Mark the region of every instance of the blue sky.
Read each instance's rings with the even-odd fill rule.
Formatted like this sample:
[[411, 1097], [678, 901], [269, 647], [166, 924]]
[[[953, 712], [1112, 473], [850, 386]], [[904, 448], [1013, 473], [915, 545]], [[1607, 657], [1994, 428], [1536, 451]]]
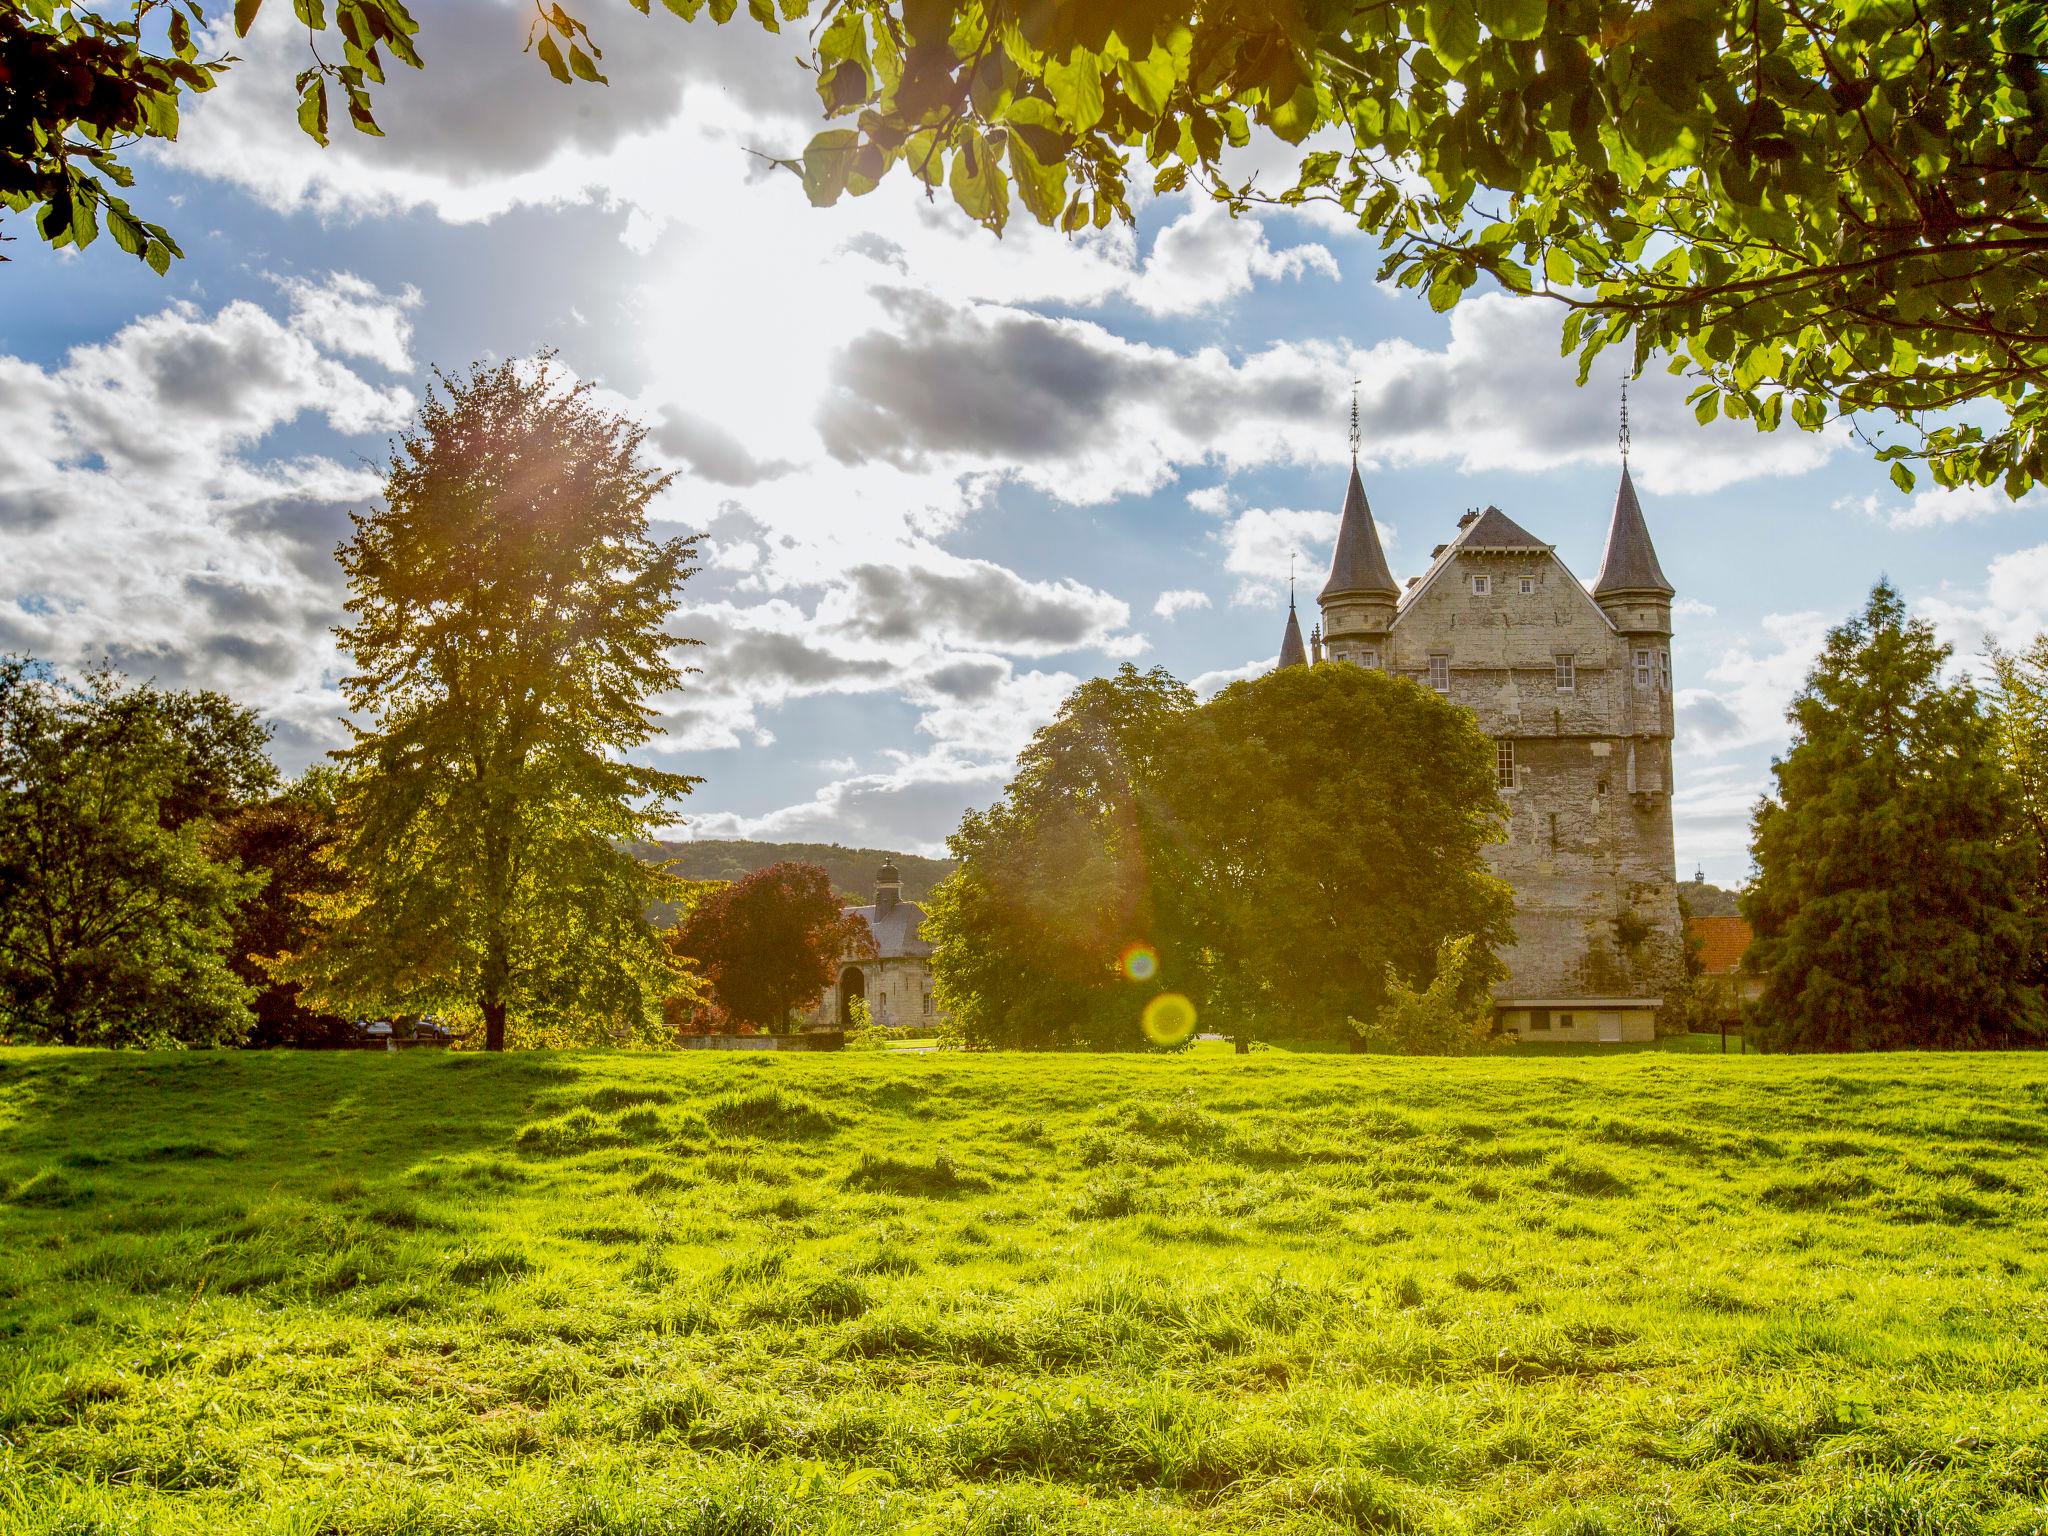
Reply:
[[[269, 6], [225, 87], [191, 107], [181, 143], [144, 163], [133, 200], [175, 229], [189, 256], [160, 279], [104, 241], [84, 253], [49, 254], [17, 220], [0, 286], [0, 646], [73, 666], [104, 656], [169, 684], [222, 687], [264, 711], [293, 767], [336, 742], [338, 584], [330, 556], [351, 508], [373, 505], [386, 441], [415, 408], [431, 369], [558, 348], [560, 363], [649, 425], [651, 452], [682, 475], [659, 509], [666, 529], [706, 535], [678, 632], [701, 639], [691, 688], [663, 704], [661, 759], [705, 776], [690, 819], [697, 834], [827, 839], [936, 852], [963, 807], [994, 799], [1020, 745], [1076, 681], [1131, 659], [1210, 686], [1270, 663], [1282, 628], [1289, 552], [1299, 551], [1304, 594], [1319, 588], [1343, 491], [1350, 380], [1361, 379], [1366, 483], [1398, 576], [1417, 573], [1466, 507], [1497, 503], [1591, 581], [1617, 479], [1614, 369], [1583, 392], [1556, 353], [1556, 313], [1491, 297], [1439, 318], [1417, 296], [1376, 286], [1373, 242], [1318, 214], [1233, 222], [1180, 196], [1147, 205], [1137, 227], [1072, 241], [1020, 225], [999, 242], [903, 183], [826, 212], [748, 151], [797, 148], [816, 124], [789, 42], [610, 9], [593, 16], [613, 84], [560, 88], [521, 49], [525, 13], [501, 0], [449, 0], [426, 15], [427, 76], [393, 81], [380, 142], [342, 132], [324, 153], [295, 131], [289, 90], [302, 42]], [[1965, 656], [2048, 626], [2048, 542], [2035, 507], [1984, 494], [1901, 496], [1847, 439], [1694, 424], [1680, 381], [1653, 376], [1633, 389], [1634, 469], [1663, 565], [1678, 589], [1678, 862], [1726, 882], [1746, 873], [1746, 819], [1820, 636], [1888, 572]]]

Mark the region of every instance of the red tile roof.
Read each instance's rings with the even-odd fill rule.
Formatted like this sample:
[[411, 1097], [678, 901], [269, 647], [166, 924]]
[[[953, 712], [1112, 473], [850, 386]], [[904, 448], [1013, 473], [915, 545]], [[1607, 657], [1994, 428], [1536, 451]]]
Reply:
[[1750, 922], [1738, 916], [1695, 916], [1687, 919], [1688, 936], [1699, 941], [1703, 973], [1709, 975], [1727, 975], [1735, 973], [1754, 936]]

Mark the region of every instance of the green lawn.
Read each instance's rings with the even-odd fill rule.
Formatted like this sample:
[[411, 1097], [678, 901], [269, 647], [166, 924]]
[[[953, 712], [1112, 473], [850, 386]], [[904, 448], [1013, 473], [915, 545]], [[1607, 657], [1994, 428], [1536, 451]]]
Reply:
[[563, 1533], [1384, 1531], [1910, 1535], [2042, 1532], [2048, 1516], [2048, 1056], [1793, 1059], [1664, 1053], [1429, 1062], [1276, 1052], [1170, 1057], [767, 1056], [122, 1055], [0, 1051], [0, 1532]]

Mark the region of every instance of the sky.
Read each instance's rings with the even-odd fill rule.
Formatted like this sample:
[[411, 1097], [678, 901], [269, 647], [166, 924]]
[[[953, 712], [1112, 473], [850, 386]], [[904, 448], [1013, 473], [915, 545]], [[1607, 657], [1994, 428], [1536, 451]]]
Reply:
[[[277, 758], [294, 770], [340, 742], [337, 543], [377, 497], [389, 444], [441, 369], [556, 349], [558, 365], [649, 427], [648, 453], [679, 476], [656, 505], [657, 534], [701, 534], [701, 564], [673, 625], [697, 673], [661, 709], [653, 760], [704, 776], [679, 835], [834, 841], [937, 854], [964, 809], [998, 797], [1021, 746], [1077, 682], [1126, 662], [1162, 666], [1206, 692], [1273, 664], [1295, 556], [1305, 601], [1322, 585], [1346, 482], [1351, 381], [1358, 379], [1365, 483], [1397, 578], [1419, 573], [1467, 507], [1499, 505], [1591, 584], [1618, 482], [1617, 364], [1578, 389], [1551, 307], [1484, 294], [1439, 317], [1418, 295], [1375, 283], [1376, 242], [1321, 211], [1234, 220], [1181, 194], [1144, 203], [1137, 224], [1071, 239], [1019, 222], [998, 240], [898, 175], [872, 195], [820, 211], [764, 156], [797, 151], [820, 123], [797, 39], [591, 7], [611, 84], [558, 86], [522, 47], [529, 9], [505, 0], [444, 0], [423, 13], [424, 75], [399, 69], [380, 99], [381, 140], [339, 129], [324, 152], [295, 129], [290, 77], [307, 61], [285, 6], [267, 6], [222, 88], [189, 104], [178, 143], [141, 152], [132, 204], [174, 231], [188, 254], [161, 279], [103, 239], [86, 252], [51, 253], [15, 218], [0, 270], [0, 648], [73, 668], [101, 659], [166, 686], [222, 688], [273, 723]], [[1822, 641], [1886, 573], [1967, 661], [2048, 628], [2048, 536], [2037, 505], [1982, 492], [1900, 494], [1850, 438], [1694, 422], [1683, 381], [1655, 371], [1631, 387], [1632, 468], [1676, 603], [1676, 859], [1725, 885], [1746, 877], [1748, 814], [1787, 738], [1784, 711]], [[1282, 147], [1254, 148], [1246, 169], [1285, 185]]]

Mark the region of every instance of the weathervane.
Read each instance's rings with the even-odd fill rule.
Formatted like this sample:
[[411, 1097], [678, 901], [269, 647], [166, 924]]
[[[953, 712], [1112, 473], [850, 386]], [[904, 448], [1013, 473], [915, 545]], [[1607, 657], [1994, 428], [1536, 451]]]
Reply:
[[1352, 392], [1349, 439], [1352, 459], [1355, 468], [1359, 455], [1361, 443], [1358, 390], [1361, 380], [1355, 378], [1352, 382]]
[[1626, 369], [1621, 378], [1619, 435], [1619, 445], [1621, 458], [1625, 467], [1628, 461], [1630, 446], [1630, 431], [1628, 413], [1628, 388], [1629, 376]]
[[1289, 576], [1290, 598], [1290, 612], [1295, 609], [1295, 565], [1297, 557], [1297, 552], [1290, 552], [1290, 572]]

